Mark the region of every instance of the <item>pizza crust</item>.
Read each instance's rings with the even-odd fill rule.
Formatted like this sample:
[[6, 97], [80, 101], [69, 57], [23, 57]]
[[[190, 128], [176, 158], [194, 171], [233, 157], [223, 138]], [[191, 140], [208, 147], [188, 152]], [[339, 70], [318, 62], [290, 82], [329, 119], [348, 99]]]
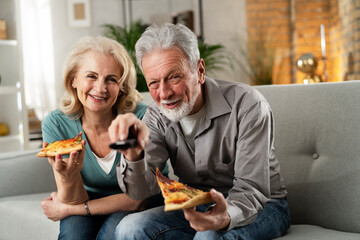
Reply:
[[177, 210], [181, 209], [185, 209], [208, 203], [213, 201], [209, 192], [203, 192], [195, 197], [183, 203], [179, 204], [169, 203], [165, 204], [165, 206], [164, 210], [167, 211]]

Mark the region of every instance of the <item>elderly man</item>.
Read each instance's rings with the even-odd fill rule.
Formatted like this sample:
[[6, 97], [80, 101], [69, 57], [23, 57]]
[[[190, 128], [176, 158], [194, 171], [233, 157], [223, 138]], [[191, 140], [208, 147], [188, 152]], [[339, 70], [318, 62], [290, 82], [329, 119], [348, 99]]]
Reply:
[[114, 141], [126, 139], [130, 125], [135, 127], [139, 143], [137, 147], [123, 151], [123, 159], [117, 170], [119, 186], [133, 199], [144, 199], [149, 196], [159, 193], [159, 189], [154, 172], [156, 167], [161, 169], [169, 158], [175, 173], [184, 184], [210, 192], [214, 202], [183, 210], [165, 212], [162, 206], [127, 216], [118, 225], [114, 235], [118, 239], [271, 239], [284, 235], [290, 226], [290, 215], [286, 200], [287, 193], [281, 176], [279, 163], [274, 154], [274, 124], [271, 109], [265, 98], [257, 91], [248, 85], [211, 79], [205, 76], [205, 62], [200, 57], [196, 35], [183, 25], [166, 24], [161, 27], [151, 26], [143, 34], [136, 45], [136, 57], [145, 77], [150, 93], [156, 104], [149, 107], [142, 121], [130, 114], [120, 115], [114, 120], [109, 130], [110, 138]]

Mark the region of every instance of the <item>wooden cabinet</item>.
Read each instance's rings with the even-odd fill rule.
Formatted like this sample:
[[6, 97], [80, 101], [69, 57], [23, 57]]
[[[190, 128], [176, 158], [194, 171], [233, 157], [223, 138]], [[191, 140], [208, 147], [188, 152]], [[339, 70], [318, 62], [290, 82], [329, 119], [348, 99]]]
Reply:
[[0, 40], [0, 74], [1, 78], [0, 87], [0, 123], [5, 123], [9, 130], [8, 136], [0, 136], [0, 153], [28, 149], [28, 130], [27, 111], [25, 103], [22, 77], [21, 72], [22, 72], [21, 67], [19, 48], [17, 40]]

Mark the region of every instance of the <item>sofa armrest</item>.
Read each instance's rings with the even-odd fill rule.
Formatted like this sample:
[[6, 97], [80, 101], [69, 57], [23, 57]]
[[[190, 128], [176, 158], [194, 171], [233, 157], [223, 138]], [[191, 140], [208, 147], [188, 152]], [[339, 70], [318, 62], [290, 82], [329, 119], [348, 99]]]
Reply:
[[0, 154], [0, 197], [46, 192], [56, 191], [56, 186], [51, 166], [46, 158], [39, 158], [35, 155], [40, 149], [30, 150], [10, 153]]

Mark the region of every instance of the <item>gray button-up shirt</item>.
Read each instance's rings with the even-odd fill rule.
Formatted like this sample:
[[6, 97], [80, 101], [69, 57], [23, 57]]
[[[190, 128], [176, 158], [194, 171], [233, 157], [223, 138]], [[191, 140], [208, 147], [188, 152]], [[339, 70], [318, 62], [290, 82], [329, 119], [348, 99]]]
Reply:
[[194, 139], [195, 150], [188, 144], [183, 134], [179, 123], [173, 123], [163, 115], [155, 104], [149, 107], [143, 119], [150, 131], [150, 140], [145, 149], [144, 159], [134, 162], [123, 160], [118, 168], [118, 179], [121, 189], [131, 197], [137, 199], [143, 199], [153, 194], [160, 192], [154, 173], [156, 166], [161, 170], [169, 158], [175, 174], [179, 177], [179, 181], [193, 187], [207, 191], [212, 188], [227, 194], [226, 199], [231, 220], [229, 229], [248, 224], [253, 221], [269, 199], [285, 197], [287, 193], [281, 177], [279, 163], [274, 154], [274, 125], [272, 113], [269, 105], [265, 98], [255, 89], [244, 84], [206, 78], [203, 88], [205, 99], [205, 123], [198, 129]]

